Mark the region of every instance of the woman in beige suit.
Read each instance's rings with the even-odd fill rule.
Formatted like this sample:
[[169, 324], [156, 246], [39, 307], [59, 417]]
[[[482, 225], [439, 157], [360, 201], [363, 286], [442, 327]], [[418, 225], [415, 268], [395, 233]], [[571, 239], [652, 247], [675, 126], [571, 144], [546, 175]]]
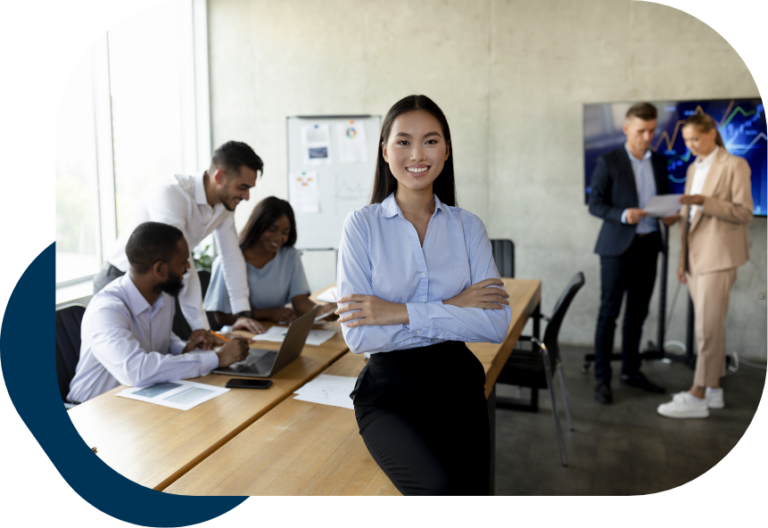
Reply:
[[713, 117], [700, 112], [686, 119], [682, 132], [687, 147], [697, 158], [688, 168], [684, 195], [679, 199], [682, 205], [680, 229], [681, 237], [680, 259], [677, 274], [680, 282], [688, 285], [694, 306], [698, 355], [693, 385], [689, 391], [676, 394], [671, 402], [658, 406], [658, 414], [672, 418], [705, 418], [709, 416], [709, 408], [721, 409], [724, 405], [720, 378], [725, 376], [725, 322], [731, 289], [736, 279], [737, 269], [749, 259], [747, 225], [752, 219], [753, 204], [750, 179], [751, 170], [745, 159], [727, 153]]

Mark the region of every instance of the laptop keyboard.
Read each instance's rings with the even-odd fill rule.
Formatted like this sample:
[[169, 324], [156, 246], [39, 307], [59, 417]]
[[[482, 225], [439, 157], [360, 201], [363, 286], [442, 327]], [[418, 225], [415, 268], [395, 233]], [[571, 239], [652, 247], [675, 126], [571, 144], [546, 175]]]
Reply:
[[231, 365], [230, 368], [235, 371], [239, 372], [248, 371], [255, 374], [267, 373], [271, 370], [277, 354], [274, 350], [261, 355], [251, 355], [243, 361]]

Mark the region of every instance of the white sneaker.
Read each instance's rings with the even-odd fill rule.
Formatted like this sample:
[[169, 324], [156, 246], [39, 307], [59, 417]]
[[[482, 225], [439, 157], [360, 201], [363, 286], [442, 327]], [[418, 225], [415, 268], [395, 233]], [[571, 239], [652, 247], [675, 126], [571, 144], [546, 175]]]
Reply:
[[660, 415], [671, 418], [708, 418], [709, 412], [706, 398], [698, 401], [687, 392], [682, 392], [674, 395], [672, 401], [668, 403], [660, 405], [656, 410]]
[[708, 408], [715, 409], [720, 409], [724, 408], [723, 390], [722, 388], [715, 390], [708, 387], [706, 389], [706, 399]]

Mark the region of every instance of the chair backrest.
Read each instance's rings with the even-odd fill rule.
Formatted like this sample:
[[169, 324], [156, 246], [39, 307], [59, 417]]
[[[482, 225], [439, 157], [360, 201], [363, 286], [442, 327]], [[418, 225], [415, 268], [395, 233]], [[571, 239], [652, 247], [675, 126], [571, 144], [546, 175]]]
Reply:
[[[176, 309], [172, 329], [173, 333], [183, 340], [187, 340], [191, 334], [192, 329], [186, 320], [182, 312], [178, 298], [174, 300]], [[211, 279], [211, 272], [206, 270], [198, 270], [197, 273], [200, 281], [202, 298], [204, 299]], [[220, 329], [222, 325], [220, 325], [216, 322], [212, 312], [206, 312], [211, 329], [216, 330]]]
[[81, 339], [81, 325], [85, 307], [78, 305], [71, 305], [56, 311], [56, 370], [62, 401], [66, 402], [66, 398], [70, 390], [70, 383], [75, 374], [80, 355]]
[[577, 272], [565, 289], [555, 306], [551, 317], [546, 327], [543, 341], [549, 352], [553, 367], [560, 358], [558, 339], [559, 332], [566, 313], [573, 299], [578, 291], [585, 283], [585, 279], [582, 272]]
[[515, 271], [515, 259], [514, 244], [511, 240], [505, 239], [495, 239], [490, 240], [492, 247], [492, 252], [496, 265], [501, 277], [506, 277], [513, 278]]

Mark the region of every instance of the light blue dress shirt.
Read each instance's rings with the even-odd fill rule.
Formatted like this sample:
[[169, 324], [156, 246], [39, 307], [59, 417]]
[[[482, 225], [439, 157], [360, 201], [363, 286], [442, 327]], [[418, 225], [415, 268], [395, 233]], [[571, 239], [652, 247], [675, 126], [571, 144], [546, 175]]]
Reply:
[[[641, 160], [634, 157], [625, 144], [625, 148], [631, 163], [637, 190], [639, 204], [638, 207], [644, 209], [649, 201], [656, 195], [656, 188], [653, 169], [651, 162], [651, 150], [648, 149]], [[658, 230], [658, 223], [656, 217], [644, 216], [637, 225], [636, 234], [646, 234]], [[621, 216], [622, 223], [627, 223], [626, 217], [627, 211], [626, 209]]]
[[[282, 246], [278, 251], [274, 258], [260, 269], [246, 262], [247, 283], [249, 290], [249, 302], [252, 309], [263, 309], [283, 307], [295, 297], [299, 295], [311, 293], [305, 275], [299, 252], [295, 248]], [[204, 301], [205, 311], [217, 311], [225, 313], [233, 313], [230, 303], [230, 299], [220, 259], [218, 256], [213, 262], [211, 280]]]
[[459, 208], [445, 205], [435, 196], [435, 211], [430, 220], [422, 248], [415, 228], [403, 215], [393, 193], [381, 203], [367, 206], [352, 212], [345, 219], [339, 253], [337, 286], [339, 298], [353, 294], [372, 295], [391, 302], [406, 304], [410, 324], [350, 327], [342, 324], [342, 334], [353, 353], [373, 353], [427, 346], [446, 341], [501, 343], [506, 336], [511, 320], [510, 306], [497, 310], [455, 307], [441, 302], [457, 295], [470, 286], [488, 278], [500, 278], [492, 254], [492, 249], [484, 225], [478, 217]]
[[215, 352], [181, 353], [186, 344], [172, 332], [175, 304], [173, 298], [165, 293], [161, 293], [153, 305], [149, 304], [127, 274], [113, 281], [91, 299], [84, 314], [81, 326], [81, 348], [80, 357], [67, 399], [73, 402], [84, 402], [120, 385], [141, 387], [161, 382], [192, 378], [207, 374], [218, 366], [218, 357]]

